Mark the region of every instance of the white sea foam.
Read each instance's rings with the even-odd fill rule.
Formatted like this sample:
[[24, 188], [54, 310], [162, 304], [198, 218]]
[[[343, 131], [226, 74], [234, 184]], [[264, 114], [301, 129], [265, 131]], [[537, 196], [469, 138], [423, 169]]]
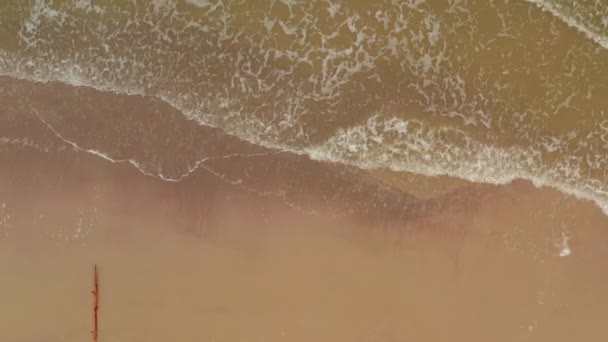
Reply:
[[[541, 148], [500, 148], [482, 144], [469, 137], [462, 131], [450, 128], [429, 127], [422, 121], [387, 118], [377, 115], [369, 119], [365, 124], [343, 129], [323, 143], [298, 148], [272, 140], [263, 140], [250, 127], [232, 128], [227, 133], [254, 144], [273, 149], [307, 156], [316, 161], [337, 162], [368, 170], [385, 169], [401, 172], [410, 172], [430, 176], [446, 175], [474, 182], [497, 184], [507, 184], [516, 179], [527, 179], [538, 187], [548, 186], [582, 199], [593, 200], [608, 216], [608, 190], [597, 180], [583, 178], [575, 165], [564, 162], [549, 168], [543, 166]], [[62, 140], [77, 150], [95, 155], [113, 163], [128, 163], [145, 175], [156, 177], [169, 182], [179, 182], [204, 164], [206, 159], [194, 162], [186, 173], [176, 176], [166, 176], [160, 169], [151, 171], [134, 159], [115, 159], [100, 151], [83, 148], [62, 136], [43, 120], [46, 125]], [[56, 81], [79, 86], [87, 86], [101, 90], [133, 95], [139, 93], [132, 88], [118, 90], [109, 85], [100, 86], [81, 77], [73, 77], [72, 73], [58, 73], [50, 80], [35, 78], [41, 82]], [[162, 100], [177, 109], [182, 110], [179, 100], [163, 96]], [[183, 111], [189, 118], [196, 118], [200, 124], [207, 125], [205, 117]], [[32, 80], [22, 74], [4, 73], [10, 76]], [[542, 151], [547, 148], [541, 145]]]
[[103, 14], [104, 12], [103, 8], [101, 6], [94, 4], [91, 1], [93, 0], [76, 0], [74, 4], [75, 7], [86, 11], [87, 12], [93, 12], [99, 14]]
[[375, 116], [362, 125], [340, 130], [337, 134], [324, 143], [304, 150], [312, 159], [350, 164], [365, 169], [387, 168], [396, 171], [403, 171], [432, 176], [447, 175], [475, 182], [498, 184], [506, 184], [516, 179], [527, 179], [538, 187], [549, 186], [576, 197], [593, 201], [608, 215], [608, 189], [597, 180], [584, 178], [578, 170], [578, 165], [571, 161], [563, 161], [551, 167], [543, 165], [541, 148], [527, 147], [500, 148], [483, 144], [469, 137], [462, 131], [450, 128], [430, 127], [419, 121]]
[[21, 146], [37, 150], [41, 152], [47, 152], [52, 151], [61, 150], [61, 148], [52, 148], [49, 146], [42, 146], [34, 141], [30, 139], [24, 138], [14, 138], [0, 137], [0, 144]]
[[[229, 127], [220, 126], [227, 132], [255, 144], [309, 156], [314, 159], [348, 164], [367, 169], [385, 168], [429, 175], [448, 175], [478, 182], [505, 184], [517, 178], [528, 179], [538, 186], [553, 186], [567, 193], [593, 200], [608, 214], [608, 193], [605, 186], [596, 180], [584, 178], [576, 164], [565, 161], [549, 167], [542, 164], [543, 151], [557, 151], [564, 142], [552, 138], [544, 139], [541, 146], [502, 148], [482, 144], [461, 131], [443, 127], [431, 127], [420, 121], [377, 115], [361, 125], [342, 129], [326, 141], [309, 147], [293, 144], [263, 134], [275, 134], [276, 128], [262, 122], [255, 126], [244, 120]], [[468, 106], [467, 100], [472, 97], [458, 72], [439, 74], [447, 60], [439, 43], [444, 26], [434, 16], [424, 16], [419, 34], [413, 32], [399, 40], [387, 40], [386, 53], [404, 57], [402, 67], [421, 79], [420, 84], [411, 84], [426, 102], [428, 112], [436, 111], [452, 117], [461, 117], [465, 124], [475, 125], [479, 122], [490, 128], [492, 115]], [[320, 55], [320, 77], [311, 79], [318, 92], [309, 96], [316, 100], [334, 100], [340, 96], [342, 87], [352, 82], [352, 77], [375, 68], [378, 56], [373, 54], [364, 45], [374, 43], [378, 37], [357, 28], [359, 16], [350, 12], [342, 25], [354, 34], [354, 43], [344, 48], [328, 48], [326, 43], [337, 33], [321, 36], [322, 48], [300, 52], [277, 50], [271, 51], [278, 57], [288, 57], [293, 62], [312, 63], [307, 57], [313, 53]], [[0, 52], [0, 74], [41, 82], [56, 81], [77, 86], [89, 86], [100, 90], [133, 95], [144, 95], [145, 86], [123, 79], [117, 79], [112, 82], [95, 72], [89, 74], [77, 60], [45, 60], [10, 62], [17, 59]], [[179, 181], [203, 165], [206, 159], [193, 163], [183, 175], [170, 176], [158, 169], [152, 170], [136, 159], [117, 159], [101, 151], [82, 147], [64, 137], [45, 121], [41, 119], [57, 137], [77, 150], [88, 153], [115, 163], [128, 163], [143, 173], [173, 182]], [[31, 39], [43, 19], [61, 21], [64, 14], [53, 10], [46, 1], [36, 0], [29, 17], [24, 23], [21, 37], [26, 44], [33, 44]], [[169, 93], [159, 93], [155, 95], [202, 124], [218, 126], [218, 120], [196, 106], [203, 100], [181, 98]], [[253, 75], [259, 89], [270, 92], [275, 85], [267, 84], [252, 71], [250, 64], [246, 67], [226, 68], [234, 71], [234, 81], [246, 90]], [[288, 103], [290, 110], [280, 112], [278, 128], [298, 128], [296, 111], [299, 101]], [[269, 31], [278, 23], [286, 34], [295, 35], [299, 32], [290, 24], [267, 18], [261, 24]], [[176, 2], [167, 0], [154, 0], [154, 10], [162, 12], [173, 8]], [[394, 33], [400, 34], [408, 25], [408, 18], [400, 17], [394, 23]], [[459, 106], [449, 111], [439, 111], [437, 102], [443, 99]], [[328, 2], [329, 16], [336, 16], [342, 9], [333, 2]], [[548, 1], [528, 0], [549, 11], [556, 11]], [[211, 3], [204, 0], [187, 0], [190, 4], [205, 8]], [[280, 0], [290, 11], [301, 2], [293, 0]], [[571, 18], [560, 18], [584, 32], [586, 28]], [[224, 19], [220, 40], [231, 38]], [[433, 82], [442, 82], [436, 94], [430, 93], [428, 86]], [[416, 9], [424, 1], [411, 1], [406, 5]], [[90, 1], [80, 0], [78, 7], [89, 8]], [[605, 38], [596, 37], [594, 41], [606, 45]], [[230, 107], [230, 99], [219, 99], [225, 102], [224, 109]], [[380, 13], [376, 17], [381, 24], [386, 16]], [[426, 41], [430, 47], [415, 44]], [[236, 111], [230, 114], [236, 117], [243, 113]], [[595, 37], [593, 31], [585, 34]]]
[[211, 0], [186, 0], [186, 2], [194, 6], [201, 8], [205, 8], [210, 6], [213, 4], [209, 1]]
[[569, 245], [570, 236], [564, 232], [563, 233], [562, 231], [561, 240], [558, 245], [559, 251], [558, 255], [561, 257], [567, 257], [567, 256], [571, 255], [572, 251]]
[[178, 182], [190, 175], [193, 172], [198, 169], [201, 164], [208, 160], [208, 158], [201, 159], [193, 164], [186, 173], [183, 174], [176, 177], [166, 176], [163, 174], [162, 170], [159, 170], [155, 173], [149, 171], [138, 161], [134, 159], [117, 159], [113, 158], [106, 153], [101, 151], [81, 147], [76, 143], [64, 137], [49, 124], [44, 119], [34, 107], [30, 108], [55, 136], [65, 143], [71, 146], [76, 150], [80, 152], [83, 152], [94, 155], [112, 163], [126, 163], [130, 164], [143, 174], [148, 176], [157, 177], [165, 181], [172, 182]]
[[577, 30], [590, 39], [605, 49], [608, 49], [608, 36], [603, 35], [593, 30], [589, 25], [579, 18], [576, 18], [565, 13], [561, 10], [561, 6], [554, 1], [544, 0], [525, 0], [536, 5], [544, 11], [550, 13], [571, 27]]

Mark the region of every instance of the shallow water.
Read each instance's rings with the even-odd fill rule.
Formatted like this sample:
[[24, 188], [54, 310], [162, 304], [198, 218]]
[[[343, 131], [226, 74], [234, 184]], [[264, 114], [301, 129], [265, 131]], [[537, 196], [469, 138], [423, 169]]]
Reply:
[[169, 103], [188, 117], [215, 127], [253, 143], [307, 155], [317, 159], [343, 162], [367, 168], [382, 167], [431, 175], [446, 174], [475, 181], [502, 183], [517, 178], [524, 178], [596, 201], [602, 207], [606, 201], [605, 116], [607, 86], [606, 6], [595, 0], [567, 6], [558, 1], [482, 1], [341, 2], [260, 1], [256, 2], [162, 1], [125, 3], [121, 1], [36, 1], [4, 4], [2, 11], [2, 73], [20, 78], [57, 81], [119, 92], [154, 96]]

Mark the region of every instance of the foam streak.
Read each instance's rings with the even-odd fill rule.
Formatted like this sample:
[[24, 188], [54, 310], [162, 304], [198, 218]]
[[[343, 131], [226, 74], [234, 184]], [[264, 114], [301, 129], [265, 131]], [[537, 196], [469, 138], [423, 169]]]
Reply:
[[261, 197], [273, 197], [278, 198], [289, 207], [293, 209], [310, 215], [319, 216], [319, 213], [313, 210], [306, 210], [288, 199], [285, 191], [271, 192], [266, 191], [261, 192], [249, 187], [243, 185], [242, 179], [234, 180], [230, 180], [224, 175], [202, 164], [208, 161], [221, 159], [242, 158], [265, 156], [280, 153], [282, 152], [270, 152], [246, 154], [239, 153], [235, 153], [217, 157], [207, 157], [197, 161], [191, 166], [189, 166], [188, 171], [177, 177], [171, 177], [164, 175], [160, 171], [156, 174], [147, 171], [140, 163], [133, 159], [115, 159], [109, 156], [107, 153], [92, 149], [83, 148], [76, 143], [66, 138], [62, 135], [51, 125], [45, 120], [35, 108], [30, 106], [31, 109], [43, 124], [59, 139], [63, 142], [71, 146], [74, 150], [94, 155], [112, 163], [127, 163], [133, 166], [141, 173], [147, 176], [158, 178], [164, 181], [175, 183], [179, 182], [199, 169], [204, 170], [217, 177], [226, 183], [234, 186], [238, 186], [248, 192], [253, 193]]
[[593, 31], [580, 21], [572, 17], [570, 17], [559, 11], [559, 8], [554, 4], [549, 1], [545, 0], [525, 0], [535, 5], [544, 11], [551, 13], [553, 15], [571, 27], [574, 28], [599, 45], [605, 49], [608, 49], [608, 37], [599, 34]]

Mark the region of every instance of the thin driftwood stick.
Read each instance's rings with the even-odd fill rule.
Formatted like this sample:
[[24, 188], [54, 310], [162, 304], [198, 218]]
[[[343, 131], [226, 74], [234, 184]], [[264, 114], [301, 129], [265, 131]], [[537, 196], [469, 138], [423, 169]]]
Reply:
[[94, 327], [92, 332], [93, 334], [93, 342], [98, 342], [98, 320], [99, 298], [99, 284], [98, 277], [97, 266], [95, 263], [94, 270], [94, 288], [92, 292], [94, 296], [94, 308], [93, 306], [94, 314]]

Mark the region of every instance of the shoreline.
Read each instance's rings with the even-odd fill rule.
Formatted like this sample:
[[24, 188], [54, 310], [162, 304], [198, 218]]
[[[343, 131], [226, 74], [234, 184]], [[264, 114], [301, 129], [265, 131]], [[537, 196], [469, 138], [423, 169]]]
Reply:
[[[388, 178], [396, 178], [399, 173], [403, 174], [403, 180], [390, 181], [386, 182], [390, 187], [394, 183], [400, 183], [405, 182], [414, 175], [422, 179], [428, 178], [437, 179], [445, 183], [458, 184], [464, 182], [493, 186], [499, 186], [523, 180], [529, 182], [538, 188], [549, 187], [557, 190], [568, 196], [573, 196], [579, 199], [592, 202], [608, 216], [608, 204], [596, 195], [583, 191], [579, 187], [594, 188], [588, 184], [575, 187], [565, 184], [550, 182], [538, 176], [523, 176], [519, 174], [511, 176], [500, 176], [505, 179], [493, 182], [487, 179], [480, 180], [474, 176], [458, 176], [453, 172], [430, 174], [405, 170], [394, 170], [389, 167], [370, 167], [353, 162], [346, 159], [342, 160], [320, 156], [315, 151], [297, 150], [283, 146], [266, 145], [245, 140], [221, 129], [210, 126], [188, 117], [179, 109], [172, 104], [153, 95], [137, 94], [123, 94], [87, 84], [74, 85], [55, 80], [33, 80], [29, 78], [15, 78], [15, 76], [10, 76], [9, 82], [16, 82], [34, 83], [25, 86], [31, 88], [33, 92], [42, 92], [45, 88], [59, 85], [70, 93], [82, 95], [79, 90], [88, 97], [103, 95], [107, 97], [117, 97], [123, 102], [128, 101], [129, 97], [134, 96], [137, 101], [148, 102], [165, 107], [164, 111], [179, 113], [174, 116], [181, 116], [182, 121], [191, 122], [200, 127], [190, 129], [204, 131], [220, 131], [222, 135], [230, 136], [236, 143], [249, 144], [253, 147], [254, 155], [268, 153], [287, 153], [306, 158], [320, 163], [339, 164], [346, 168], [357, 168], [362, 172], [378, 175], [382, 182], [387, 174], [392, 174]], [[207, 157], [195, 161], [194, 166], [188, 165], [186, 171], [176, 176], [167, 176], [160, 173], [147, 170], [141, 165], [146, 162], [133, 158], [113, 158], [108, 151], [83, 148], [76, 142], [65, 138], [60, 134], [38, 114], [37, 114], [46, 127], [60, 139], [85, 153], [89, 153], [105, 159], [111, 162], [128, 163], [146, 175], [160, 178], [167, 181], [178, 181], [187, 176], [207, 161]], [[497, 147], [486, 146], [486, 148], [501, 150]], [[37, 89], [36, 83], [42, 85], [41, 89]], [[454, 179], [449, 181], [443, 181], [447, 179]], [[592, 178], [589, 182], [596, 181]]]

